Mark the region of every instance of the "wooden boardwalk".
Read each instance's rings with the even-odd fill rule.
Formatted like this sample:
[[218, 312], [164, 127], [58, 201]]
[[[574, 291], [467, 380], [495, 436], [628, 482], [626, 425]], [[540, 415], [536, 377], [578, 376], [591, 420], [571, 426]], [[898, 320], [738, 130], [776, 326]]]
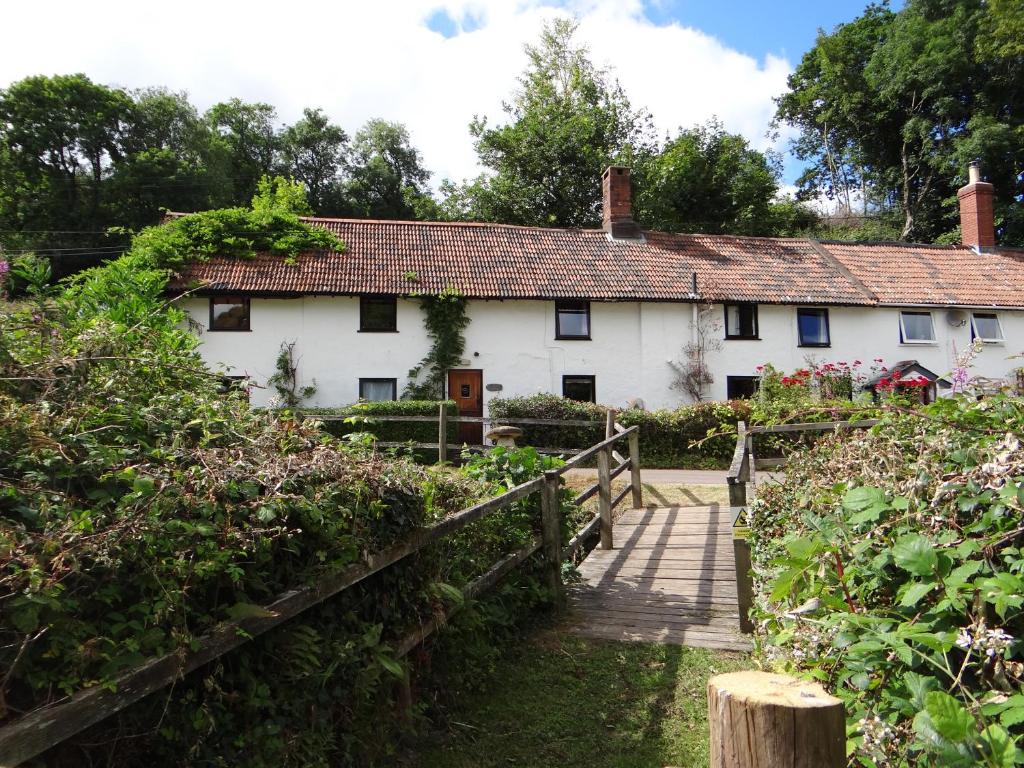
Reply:
[[579, 635], [601, 639], [628, 640], [734, 650], [750, 650], [751, 642], [740, 633], [730, 512], [726, 505], [634, 509], [623, 513], [613, 527], [614, 548], [610, 550], [594, 549], [578, 568], [584, 582], [571, 589], [569, 596], [571, 628]]

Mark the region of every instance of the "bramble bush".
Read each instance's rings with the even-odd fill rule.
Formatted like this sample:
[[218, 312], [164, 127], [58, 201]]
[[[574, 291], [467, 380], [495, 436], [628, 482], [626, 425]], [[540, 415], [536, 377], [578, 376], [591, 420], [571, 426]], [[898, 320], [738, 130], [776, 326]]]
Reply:
[[[167, 273], [147, 238], [127, 255], [52, 289], [44, 270], [24, 271], [27, 299], [0, 313], [0, 665], [0, 723], [77, 691], [110, 682], [117, 674], [159, 654], [192, 647], [197, 637], [221, 621], [251, 615], [271, 598], [353, 563], [422, 526], [499, 492], [508, 477], [549, 467], [530, 454], [479, 459], [470, 475], [372, 453], [358, 442], [346, 444], [284, 414], [252, 411], [239, 395], [219, 392], [220, 377], [203, 366], [183, 313], [165, 295]], [[390, 762], [398, 740], [392, 687], [407, 669], [393, 655], [394, 641], [457, 601], [458, 588], [538, 530], [540, 514], [526, 503], [462, 530], [457, 538], [424, 550], [258, 638], [54, 749], [40, 760], [49, 765], [370, 765]], [[492, 662], [496, 647], [546, 595], [529, 563], [478, 603], [465, 607], [453, 622], [463, 646], [451, 680], [471, 679]], [[445, 683], [430, 676], [432, 648], [449, 648], [445, 638], [416, 650], [426, 700]]]
[[782, 484], [763, 484], [751, 508], [753, 565], [757, 596], [755, 611], [760, 655], [770, 666], [816, 678], [846, 703], [851, 766], [984, 766], [1006, 768], [1024, 763], [1024, 753], [1016, 745], [1024, 735], [1024, 555], [1024, 447], [1024, 400], [1000, 397], [979, 401], [959, 397], [942, 399], [917, 411], [891, 409], [871, 431], [828, 436], [789, 465]]

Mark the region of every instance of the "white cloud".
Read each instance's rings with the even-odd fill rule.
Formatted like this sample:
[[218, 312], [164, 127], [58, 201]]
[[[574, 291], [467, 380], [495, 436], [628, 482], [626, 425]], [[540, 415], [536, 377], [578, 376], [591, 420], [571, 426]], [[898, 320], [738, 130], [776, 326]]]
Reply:
[[[116, 0], [89, 3], [87, 13], [80, 2], [60, 0], [46, 4], [46, 18], [76, 20], [59, 26], [41, 20], [39, 7], [21, 2], [5, 8], [5, 41], [0, 53], [0, 86], [33, 74], [83, 72], [96, 81], [131, 88], [159, 85], [188, 92], [199, 109], [235, 96], [275, 104], [283, 123], [297, 119], [303, 107], [320, 107], [351, 133], [372, 116], [405, 122], [437, 181], [446, 176], [461, 179], [479, 172], [467, 127], [474, 114], [486, 115], [494, 122], [502, 122], [501, 102], [509, 96], [526, 61], [522, 44], [536, 40], [543, 21], [563, 11], [534, 0], [393, 0], [376, 2], [293, 0], [289, 3], [180, 0], [172, 5]], [[613, 67], [635, 106], [648, 107], [661, 134], [718, 116], [729, 130], [741, 133], [762, 150], [770, 145], [764, 135], [773, 111], [772, 97], [783, 91], [791, 65], [773, 55], [760, 62], [695, 29], [676, 24], [655, 26], [644, 17], [638, 0], [570, 0], [567, 8], [581, 20], [580, 34], [596, 63]], [[459, 32], [449, 39], [427, 28], [426, 20], [440, 9], [456, 22]]]

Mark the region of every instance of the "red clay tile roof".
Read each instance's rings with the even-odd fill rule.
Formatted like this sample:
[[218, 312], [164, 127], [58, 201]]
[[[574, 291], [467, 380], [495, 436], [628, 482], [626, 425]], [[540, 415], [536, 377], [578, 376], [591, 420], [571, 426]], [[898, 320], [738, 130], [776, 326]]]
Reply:
[[995, 252], [974, 253], [970, 248], [901, 244], [865, 243], [830, 243], [821, 244], [832, 254], [883, 303], [892, 304], [990, 306], [1024, 307], [1024, 252], [1005, 249]]
[[1024, 290], [1012, 279], [1024, 256], [976, 254], [966, 248], [817, 242], [806, 240], [647, 232], [643, 241], [610, 241], [602, 230], [545, 229], [489, 224], [310, 219], [339, 236], [347, 244], [343, 253], [302, 254], [293, 266], [269, 254], [252, 260], [217, 258], [191, 265], [171, 283], [177, 289], [203, 284], [210, 291], [262, 294], [409, 294], [415, 292], [435, 292], [452, 285], [471, 298], [584, 298], [598, 300], [693, 300], [692, 281], [695, 272], [701, 299], [770, 303], [807, 303], [868, 305], [877, 303], [992, 305], [1024, 307]]

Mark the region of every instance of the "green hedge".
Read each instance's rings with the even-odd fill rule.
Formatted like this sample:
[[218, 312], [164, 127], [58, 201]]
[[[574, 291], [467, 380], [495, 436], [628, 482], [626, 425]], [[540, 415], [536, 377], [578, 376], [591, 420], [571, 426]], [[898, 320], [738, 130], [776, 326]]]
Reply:
[[[643, 466], [649, 468], [689, 468], [726, 467], [731, 459], [735, 444], [735, 425], [738, 420], [749, 420], [751, 411], [746, 401], [700, 403], [669, 410], [648, 411], [633, 409], [620, 412], [616, 419], [624, 426], [639, 425], [641, 434], [641, 458]], [[537, 447], [568, 448], [583, 449], [603, 439], [606, 406], [569, 400], [555, 395], [540, 394], [531, 397], [497, 398], [490, 401], [489, 410], [492, 419], [519, 426], [524, 430], [523, 443]], [[515, 424], [517, 418], [600, 421], [600, 426], [586, 427]], [[709, 431], [722, 432], [720, 436], [706, 439]], [[705, 440], [700, 446], [690, 447], [693, 442]]]
[[[370, 432], [381, 442], [415, 442], [436, 443], [438, 432], [437, 420], [440, 401], [396, 400], [398, 401], [367, 402], [339, 408], [303, 408], [301, 412], [305, 418], [317, 418], [325, 416], [363, 416], [372, 420], [367, 423], [348, 423], [340, 420], [324, 421], [324, 430], [337, 437], [356, 432]], [[374, 416], [430, 416], [435, 420], [431, 422], [414, 422], [372, 421]], [[448, 427], [448, 443], [457, 443], [458, 424], [450, 423]], [[455, 401], [448, 401], [448, 413], [452, 418], [458, 414]]]

